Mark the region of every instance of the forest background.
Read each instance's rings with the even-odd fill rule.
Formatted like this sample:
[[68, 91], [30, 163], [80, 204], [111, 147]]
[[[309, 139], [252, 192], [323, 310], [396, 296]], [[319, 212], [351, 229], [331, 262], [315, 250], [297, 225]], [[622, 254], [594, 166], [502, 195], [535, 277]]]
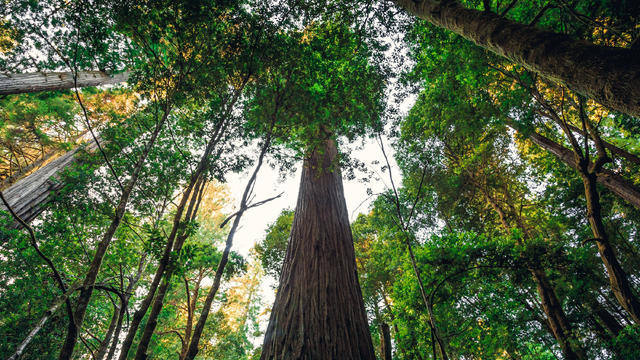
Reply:
[[[0, 356], [10, 359], [73, 358], [110, 359], [259, 359], [328, 357], [398, 359], [638, 359], [640, 332], [640, 238], [640, 3], [628, 0], [298, 1], [203, 0], [167, 1], [42, 1], [0, 0], [0, 170], [3, 210], [0, 226]], [[324, 325], [302, 314], [323, 314]], [[305, 320], [301, 331], [281, 331]]]

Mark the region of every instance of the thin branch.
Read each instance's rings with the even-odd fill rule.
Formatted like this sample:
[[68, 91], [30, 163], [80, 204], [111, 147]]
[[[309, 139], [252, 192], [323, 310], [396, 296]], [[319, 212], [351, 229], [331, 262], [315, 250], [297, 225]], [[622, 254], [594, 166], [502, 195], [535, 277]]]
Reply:
[[504, 16], [503, 17], [517, 4], [518, 0], [512, 0], [508, 5], [500, 14], [500, 16]]
[[281, 192], [281, 193], [277, 195], [258, 202], [245, 206], [226, 218], [220, 225], [219, 227], [222, 228], [231, 220], [236, 216], [241, 213], [249, 209], [260, 206], [266, 203], [281, 197], [284, 193], [285, 192]]

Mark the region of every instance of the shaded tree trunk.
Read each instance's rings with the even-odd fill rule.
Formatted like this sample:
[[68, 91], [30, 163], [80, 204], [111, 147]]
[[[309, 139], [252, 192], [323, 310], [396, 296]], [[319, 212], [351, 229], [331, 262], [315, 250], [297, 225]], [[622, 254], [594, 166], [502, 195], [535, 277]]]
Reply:
[[[177, 208], [173, 220], [172, 228], [164, 248], [162, 257], [160, 260], [151, 284], [138, 310], [135, 312], [123, 343], [123, 344], [118, 360], [126, 360], [139, 326], [152, 303], [157, 290], [166, 274], [167, 269], [174, 249], [174, 243], [181, 227], [182, 216], [188, 200], [194, 191], [194, 189], [199, 183], [202, 173], [207, 169], [209, 162], [209, 157], [221, 138], [227, 123], [227, 120], [222, 120], [218, 124], [214, 133], [208, 143], [203, 155], [200, 160], [197, 167], [191, 177], [188, 185], [184, 192], [180, 203]], [[236, 100], [233, 100], [232, 104], [227, 110], [227, 115], [231, 107]]]
[[458, 34], [484, 48], [519, 64], [551, 80], [561, 84], [612, 109], [634, 116], [640, 116], [640, 58], [637, 52], [631, 49], [600, 46], [584, 41], [574, 39], [567, 35], [550, 32], [509, 20], [492, 12], [475, 10], [466, 8], [454, 0], [421, 0], [392, 0], [398, 5], [410, 13], [435, 25]]
[[188, 279], [184, 278], [185, 287], [185, 291], [187, 295], [187, 321], [181, 349], [179, 357], [180, 360], [184, 360], [186, 358], [189, 344], [191, 336], [193, 329], [193, 321], [195, 314], [195, 309], [197, 305], [197, 301], [199, 296], [199, 292], [201, 283], [204, 277], [204, 273], [201, 273], [196, 280], [196, 281], [192, 297], [190, 294]]
[[107, 332], [104, 338], [101, 342], [95, 357], [96, 360], [102, 360], [107, 353], [107, 351], [118, 324], [120, 322], [119, 318], [121, 313], [120, 308], [123, 302], [120, 299], [120, 307], [114, 303], [114, 310], [109, 325]]
[[601, 258], [607, 271], [612, 291], [619, 303], [629, 314], [636, 324], [640, 324], [640, 302], [633, 292], [629, 281], [626, 274], [618, 260], [605, 228], [602, 218], [600, 201], [596, 185], [597, 179], [597, 175], [592, 172], [587, 173], [581, 172], [583, 180], [587, 205], [587, 214], [594, 238]]
[[391, 341], [390, 328], [388, 324], [384, 322], [380, 322], [380, 336], [381, 346], [380, 350], [381, 352], [382, 360], [392, 360], [392, 346]]
[[[7, 74], [0, 75], [0, 95], [4, 95], [47, 91], [71, 89], [74, 88], [76, 83], [72, 72], [52, 72], [48, 73], [40, 72], [33, 73], [13, 74], [5, 75]], [[125, 72], [116, 74], [110, 74], [103, 71], [79, 71], [77, 74], [77, 87], [85, 87], [119, 83], [126, 82], [129, 76], [129, 72]]]
[[618, 335], [623, 329], [623, 327], [613, 314], [612, 314], [595, 299], [593, 298], [585, 306], [587, 310], [593, 314], [594, 321], [600, 324], [607, 333], [606, 340], [610, 340], [618, 336]]
[[265, 336], [261, 360], [281, 359], [375, 359], [361, 292], [357, 276], [353, 243], [340, 172], [336, 167], [337, 149], [334, 140], [327, 140], [322, 147], [313, 151], [304, 163], [297, 205], [278, 290]]
[[[140, 341], [136, 350], [135, 359], [147, 359], [146, 352], [157, 324], [158, 317], [164, 304], [164, 299], [169, 289], [171, 283], [171, 279], [176, 268], [177, 264], [167, 261], [162, 281], [156, 291], [151, 310], [141, 336]], [[174, 244], [167, 260], [171, 258], [171, 255], [178, 256], [180, 253], [183, 245], [188, 236], [184, 228], [184, 223], [180, 223], [181, 215], [175, 214], [178, 221], [174, 223], [171, 235], [175, 238], [175, 243], [171, 237], [168, 242]], [[189, 204], [185, 218], [186, 223], [193, 221], [197, 212], [199, 203], [198, 198], [205, 186], [204, 175], [199, 174], [193, 191], [190, 199]], [[177, 231], [181, 231], [179, 235], [175, 235]]]
[[221, 259], [216, 270], [213, 283], [205, 299], [200, 316], [193, 331], [193, 334], [189, 342], [188, 350], [185, 359], [189, 360], [193, 360], [199, 351], [199, 344], [211, 307], [221, 283], [222, 278], [228, 259], [235, 234], [239, 226], [241, 218], [248, 207], [249, 198], [256, 181], [258, 173], [263, 163], [264, 158], [270, 145], [271, 137], [270, 132], [262, 146], [260, 154], [258, 158], [256, 167], [253, 172], [244, 190], [240, 204], [240, 208], [236, 214], [230, 230], [228, 234]]
[[583, 351], [572, 339], [572, 328], [565, 314], [552, 286], [543, 270], [531, 268], [528, 270], [531, 272], [539, 294], [543, 310], [547, 317], [548, 323], [552, 333], [558, 342], [566, 360], [573, 359], [585, 359], [587, 358]]

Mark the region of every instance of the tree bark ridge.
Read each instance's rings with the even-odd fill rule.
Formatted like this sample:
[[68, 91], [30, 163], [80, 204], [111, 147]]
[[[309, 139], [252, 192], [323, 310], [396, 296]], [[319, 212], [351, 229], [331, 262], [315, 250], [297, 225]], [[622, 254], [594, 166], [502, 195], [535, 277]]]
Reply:
[[295, 215], [282, 271], [280, 283], [265, 336], [261, 360], [281, 359], [376, 359], [369, 330], [361, 292], [357, 276], [353, 243], [340, 172], [336, 167], [337, 149], [334, 140], [327, 140], [323, 145], [313, 151], [304, 163]]

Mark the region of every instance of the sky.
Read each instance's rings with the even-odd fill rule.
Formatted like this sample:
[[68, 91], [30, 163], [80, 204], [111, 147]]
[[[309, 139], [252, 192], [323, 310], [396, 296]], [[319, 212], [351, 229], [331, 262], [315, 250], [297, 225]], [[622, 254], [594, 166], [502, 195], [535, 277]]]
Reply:
[[[289, 175], [282, 181], [277, 170], [267, 166], [263, 166], [258, 175], [254, 191], [256, 195], [255, 202], [283, 193], [281, 197], [263, 205], [249, 210], [241, 220], [240, 227], [235, 236], [232, 250], [246, 256], [257, 241], [262, 240], [266, 234], [266, 228], [275, 221], [283, 209], [295, 209], [302, 167], [299, 163], [295, 174]], [[348, 180], [343, 176], [344, 193], [350, 221], [355, 220], [359, 213], [367, 213], [370, 205], [375, 198], [375, 194], [382, 192], [391, 187], [388, 172], [381, 172], [380, 168], [385, 163], [381, 148], [375, 139], [367, 139], [362, 147], [352, 151], [349, 155], [363, 162], [367, 167], [367, 172], [375, 172], [368, 183], [363, 183], [357, 180], [367, 175], [357, 171], [355, 180]], [[244, 173], [229, 175], [227, 181], [234, 204], [233, 210], [236, 210], [250, 174], [255, 169], [251, 168]], [[389, 140], [383, 137], [385, 151], [388, 155], [394, 180], [397, 186], [401, 180], [400, 172], [393, 157], [394, 152]], [[367, 188], [372, 190], [374, 196], [367, 195]], [[372, 161], [379, 161], [379, 165], [373, 165]]]

